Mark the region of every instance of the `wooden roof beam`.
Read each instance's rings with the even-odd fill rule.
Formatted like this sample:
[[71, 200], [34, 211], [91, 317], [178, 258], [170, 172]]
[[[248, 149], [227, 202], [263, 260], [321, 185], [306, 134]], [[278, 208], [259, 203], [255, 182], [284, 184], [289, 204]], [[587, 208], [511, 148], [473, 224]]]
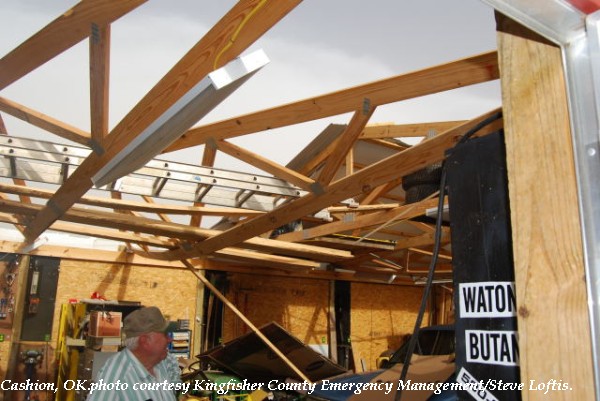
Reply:
[[[150, 246], [168, 248], [172, 248], [176, 246], [176, 242], [170, 239], [152, 236], [148, 236], [116, 230], [95, 227], [58, 221], [52, 225], [51, 229], [55, 231], [76, 234], [83, 234], [93, 237], [116, 241], [122, 241], [128, 243], [135, 243], [141, 246]], [[215, 253], [216, 257], [222, 257], [238, 261], [238, 262], [255, 263], [260, 262], [261, 266], [266, 267], [290, 269], [300, 269], [308, 270], [321, 267], [320, 263], [306, 260], [282, 256], [273, 255], [240, 249], [228, 248]], [[18, 226], [23, 224], [18, 218], [12, 215], [4, 213], [0, 213], [0, 222], [13, 224]], [[147, 258], [154, 259], [151, 252], [135, 252]]]
[[211, 71], [224, 65], [237, 56], [297, 5], [301, 0], [269, 0], [265, 3], [256, 4], [255, 0], [241, 0], [185, 55], [178, 62], [119, 123], [106, 138], [102, 148], [98, 148], [88, 156], [48, 202], [45, 208], [39, 212], [25, 232], [26, 242], [32, 242], [93, 186], [92, 177], [121, 150]]
[[312, 186], [314, 185], [315, 181], [297, 172], [272, 161], [259, 155], [249, 151], [227, 141], [216, 141], [210, 140], [207, 147], [214, 147], [221, 151], [264, 171], [273, 175], [309, 192], [313, 190]]
[[[174, 223], [164, 222], [142, 217], [134, 217], [117, 213], [85, 209], [74, 207], [62, 215], [61, 220], [75, 223], [93, 225], [103, 227], [133, 231], [160, 236], [171, 237], [190, 242], [199, 241], [221, 234], [221, 231], [205, 229]], [[266, 252], [271, 252], [291, 256], [329, 262], [353, 258], [350, 252], [303, 244], [297, 244], [256, 237], [240, 243], [240, 247]], [[19, 202], [0, 199], [0, 209], [6, 212], [32, 216], [41, 209], [42, 205], [26, 205]]]
[[[96, 250], [91, 253], [86, 249], [47, 245], [43, 245], [27, 253], [31, 255], [55, 257], [63, 259], [89, 261], [105, 263], [129, 265], [171, 269], [188, 269], [179, 260], [166, 262], [153, 259], [137, 254], [125, 251], [114, 251]], [[210, 259], [194, 259], [189, 261], [197, 270], [212, 270], [242, 273], [252, 275], [265, 275], [286, 277], [290, 278], [297, 277], [331, 280], [337, 280], [378, 283], [387, 282], [381, 279], [362, 277], [357, 277], [354, 272], [347, 271], [345, 272], [325, 270], [315, 270], [307, 272], [301, 270], [264, 268], [260, 266], [241, 266], [230, 263], [224, 263]], [[20, 244], [13, 242], [0, 240], [0, 252], [9, 253], [18, 253]], [[398, 285], [414, 284], [409, 282], [400, 276], [387, 284]]]
[[110, 39], [111, 27], [107, 24], [98, 24], [94, 23], [91, 27], [91, 34], [89, 42], [90, 51], [90, 101], [91, 133], [94, 146], [102, 144], [104, 137], [108, 134], [109, 128], [109, 89], [110, 55]]
[[2, 58], [0, 62], [0, 90], [4, 88], [89, 36], [92, 24], [106, 25], [119, 18], [148, 0], [83, 0], [67, 11]]
[[371, 107], [370, 99], [366, 98], [363, 101], [363, 108], [354, 112], [352, 119], [339, 139], [336, 141], [337, 145], [334, 153], [329, 156], [324, 167], [319, 174], [318, 183], [321, 185], [328, 185], [332, 180], [346, 157], [351, 151], [360, 134], [368, 122], [375, 110], [375, 107]]
[[91, 136], [90, 133], [84, 131], [78, 128], [65, 123], [39, 112], [18, 103], [2, 97], [0, 97], [0, 110], [15, 117], [63, 138], [88, 147]]
[[[161, 213], [175, 215], [189, 215], [194, 216], [198, 215], [211, 216], [238, 217], [244, 217], [262, 214], [265, 212], [244, 209], [216, 207], [180, 206], [171, 204], [167, 205], [163, 205], [154, 203], [110, 199], [90, 196], [85, 196], [77, 201], [78, 204], [117, 209], [153, 213]], [[55, 192], [43, 189], [27, 187], [23, 185], [13, 185], [0, 182], [0, 192], [9, 193], [21, 196], [30, 196], [38, 198], [49, 199]]]
[[362, 109], [362, 103], [365, 98], [369, 99], [373, 107], [494, 80], [499, 78], [497, 53], [493, 51], [479, 55], [378, 81], [273, 108], [198, 127], [191, 129], [165, 151], [167, 152], [203, 144], [210, 138], [221, 140], [336, 115]]
[[[52, 230], [62, 232], [76, 234], [83, 234], [88, 236], [110, 240], [136, 243], [142, 245], [154, 246], [158, 247], [169, 248], [176, 246], [175, 242], [167, 238], [163, 238], [154, 236], [148, 236], [116, 230], [96, 227], [88, 225], [88, 226], [60, 221], [56, 221], [52, 226]], [[4, 213], [0, 213], [0, 221], [5, 223], [16, 224], [23, 224], [13, 215]]]
[[[264, 253], [235, 248], [226, 248], [217, 252], [212, 256], [217, 260], [223, 259], [227, 260], [231, 260], [239, 262], [252, 263], [254, 267], [258, 264], [262, 267], [268, 267], [282, 269], [288, 269], [308, 271], [323, 267], [323, 264], [314, 261]], [[148, 254], [151, 257], [155, 254]]]
[[385, 195], [400, 184], [402, 179], [401, 176], [395, 180], [390, 181], [373, 189], [368, 193], [366, 193], [362, 199], [357, 199], [360, 203], [359, 207], [369, 205], [376, 206], [378, 205], [373, 205], [377, 200]]
[[324, 153], [330, 154], [331, 152], [327, 150], [339, 137], [343, 133], [346, 128], [346, 124], [330, 124], [322, 131], [286, 165], [286, 167], [305, 175], [310, 175], [320, 162], [319, 161], [315, 162], [315, 159], [324, 160], [320, 155]]
[[[413, 247], [422, 246], [433, 245], [435, 239], [434, 237], [434, 233], [427, 233], [412, 237], [406, 237], [397, 241], [396, 240], [395, 249], [397, 250], [401, 250]], [[442, 232], [441, 243], [444, 244], [450, 242], [450, 229], [443, 227]]]
[[401, 220], [423, 215], [427, 209], [437, 206], [438, 199], [428, 199], [421, 202], [400, 206], [391, 210], [380, 211], [355, 217], [349, 221], [345, 219], [338, 221], [321, 225], [307, 229], [283, 234], [277, 237], [278, 240], [295, 242], [314, 238], [336, 233], [380, 225], [393, 221], [399, 222]]
[[446, 122], [414, 123], [415, 124], [380, 124], [368, 125], [363, 131], [360, 136], [360, 139], [380, 139], [391, 138], [414, 137], [425, 137], [429, 131], [444, 132], [450, 129], [466, 122], [467, 121], [448, 121]]
[[[78, 260], [89, 262], [116, 263], [120, 264], [142, 266], [160, 268], [169, 268], [180, 269], [185, 268], [180, 261], [165, 262], [152, 259], [138, 255], [126, 250], [118, 251], [110, 251], [97, 249], [92, 252], [88, 249], [61, 246], [47, 245], [40, 245], [42, 246], [25, 253], [30, 255], [55, 257], [63, 259]], [[0, 252], [11, 253], [21, 253], [22, 251], [19, 243], [0, 240]], [[193, 260], [197, 268], [213, 269], [218, 264], [206, 259], [201, 260]]]

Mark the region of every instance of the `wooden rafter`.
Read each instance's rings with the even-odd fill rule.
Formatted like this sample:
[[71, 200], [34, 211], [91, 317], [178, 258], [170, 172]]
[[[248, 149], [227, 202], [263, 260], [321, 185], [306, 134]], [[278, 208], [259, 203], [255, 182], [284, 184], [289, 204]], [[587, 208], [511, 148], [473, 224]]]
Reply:
[[[103, 228], [99, 228], [94, 226], [83, 226], [79, 224], [67, 223], [68, 222], [57, 221], [52, 226], [52, 230], [68, 233], [77, 234], [84, 234], [92, 237], [118, 241], [128, 242], [151, 246], [166, 248], [172, 248], [177, 245], [172, 239], [164, 237], [148, 236], [117, 230]], [[18, 220], [16, 216], [4, 213], [0, 213], [0, 221], [5, 223], [16, 224], [24, 224]]]
[[424, 123], [408, 124], [378, 124], [366, 126], [360, 136], [361, 139], [378, 139], [389, 138], [412, 137], [425, 137], [430, 131], [443, 132], [466, 122], [464, 121], [449, 121], [445, 122]]
[[[92, 237], [129, 243], [134, 243], [141, 247], [148, 246], [167, 248], [172, 248], [176, 246], [176, 241], [169, 238], [143, 235], [116, 230], [100, 228], [88, 225], [84, 226], [79, 224], [67, 223], [60, 221], [56, 221], [52, 226], [52, 230], [74, 234], [82, 234]], [[265, 267], [285, 269], [291, 268], [309, 270], [320, 267], [321, 263], [295, 258], [268, 254], [240, 249], [228, 248], [215, 253], [215, 256], [238, 262], [259, 264]], [[19, 227], [24, 223], [15, 216], [4, 213], [0, 213], [0, 222], [13, 224]], [[146, 251], [142, 252], [129, 248], [131, 252], [136, 252], [143, 256], [154, 259], [151, 252]]]
[[280, 235], [277, 239], [294, 242], [323, 236], [339, 232], [358, 229], [362, 229], [379, 225], [392, 221], [399, 221], [402, 219], [408, 219], [425, 214], [426, 209], [437, 206], [438, 199], [428, 199], [423, 202], [399, 206], [395, 209], [376, 212], [355, 217], [349, 220], [345, 219], [311, 228], [300, 231], [292, 232]]
[[286, 167], [280, 165], [266, 158], [242, 148], [236, 145], [226, 141], [212, 141], [212, 140], [207, 143], [208, 147], [215, 147], [219, 150], [247, 163], [264, 171], [272, 174], [277, 177], [285, 180], [294, 185], [307, 191], [311, 191], [312, 190], [311, 186], [315, 183], [315, 181]]
[[[147, 202], [138, 202], [123, 200], [109, 199], [98, 197], [87, 196], [81, 198], [76, 202], [79, 204], [132, 211], [178, 215], [189, 215], [194, 216], [198, 215], [211, 216], [240, 217], [252, 216], [265, 213], [258, 211], [234, 208], [212, 207], [184, 206], [170, 204], [168, 205], [163, 205]], [[36, 188], [31, 188], [20, 185], [13, 185], [0, 183], [0, 192], [15, 194], [21, 196], [29, 196], [39, 198], [48, 199], [53, 195], [53, 191]]]
[[339, 139], [336, 141], [339, 146], [336, 147], [336, 151], [329, 156], [325, 165], [319, 174], [318, 183], [321, 185], [327, 185], [331, 182], [340, 166], [354, 145], [360, 134], [368, 122], [375, 110], [375, 107], [371, 107], [370, 102], [366, 98], [363, 103], [363, 109], [354, 112], [352, 119]]
[[210, 138], [217, 140], [225, 139], [271, 129], [362, 109], [364, 99], [369, 99], [371, 106], [374, 107], [493, 80], [499, 78], [497, 52], [491, 52], [398, 76], [304, 100], [215, 123], [191, 129], [166, 150], [171, 151], [205, 143]]
[[[96, 250], [92, 253], [87, 250], [71, 247], [43, 245], [30, 252], [31, 255], [47, 256], [75, 260], [80, 260], [88, 262], [112, 263], [170, 269], [185, 269], [181, 261], [159, 261], [137, 254], [125, 251], [116, 251]], [[301, 270], [283, 269], [276, 270], [257, 266], [251, 266], [237, 265], [230, 262], [224, 263], [210, 259], [194, 259], [189, 261], [198, 270], [206, 269], [220, 271], [235, 272], [256, 275], [268, 275], [292, 278], [297, 277], [307, 277], [307, 273]], [[310, 277], [328, 280], [340, 280], [379, 283], [398, 284], [403, 285], [412, 283], [401, 276], [389, 282], [377, 277], [357, 277], [354, 272], [342, 272], [323, 270], [315, 270], [310, 272]], [[0, 252], [9, 253], [18, 253], [18, 244], [8, 241], [0, 241]]]
[[91, 133], [94, 144], [101, 145], [109, 130], [108, 124], [109, 120], [109, 94], [110, 38], [111, 29], [110, 25], [106, 24], [100, 25], [95, 23], [91, 25], [90, 48], [90, 101]]
[[0, 111], [4, 112], [38, 127], [43, 129], [60, 137], [88, 147], [91, 134], [78, 128], [65, 123], [13, 101], [0, 97]]
[[379, 186], [368, 193], [360, 200], [361, 204], [369, 205], [375, 202], [401, 183], [401, 177]]
[[328, 211], [333, 214], [336, 213], [349, 213], [370, 212], [384, 210], [389, 210], [397, 208], [403, 205], [399, 203], [391, 203], [389, 204], [372, 204], [358, 205], [354, 207], [342, 206], [335, 206], [327, 208]]
[[335, 151], [341, 140], [340, 138], [346, 130], [347, 126], [343, 125], [344, 126], [335, 126], [336, 130], [330, 130], [333, 132], [337, 133], [337, 129], [343, 128], [336, 137], [335, 139], [328, 142], [311, 158], [306, 161], [302, 167], [301, 172], [305, 174], [309, 174], [317, 176], [319, 173], [319, 169], [323, 167], [326, 163], [329, 158]]
[[[212, 236], [220, 235], [220, 231], [192, 227], [175, 223], [164, 222], [142, 217], [133, 217], [126, 215], [96, 210], [83, 209], [75, 207], [64, 213], [61, 219], [70, 222], [117, 229], [121, 229], [160, 236], [171, 237], [186, 241], [201, 241]], [[243, 246], [254, 250], [278, 253], [283, 255], [296, 256], [325, 261], [336, 261], [350, 258], [353, 256], [348, 252], [309, 245], [289, 243], [256, 237], [248, 240]], [[4, 200], [0, 200], [0, 208], [7, 212], [32, 216], [41, 209], [41, 205], [24, 205], [19, 202]]]
[[[415, 247], [431, 245], [434, 243], [434, 233], [426, 233], [417, 236], [407, 237], [402, 238], [396, 241], [395, 248], [396, 250], [400, 250]], [[450, 240], [450, 236], [449, 229], [443, 227], [442, 232], [441, 243], [448, 243]]]
[[288, 163], [286, 167], [305, 175], [310, 175], [313, 171], [331, 152], [329, 149], [344, 131], [347, 125], [343, 124], [329, 124], [324, 130]]

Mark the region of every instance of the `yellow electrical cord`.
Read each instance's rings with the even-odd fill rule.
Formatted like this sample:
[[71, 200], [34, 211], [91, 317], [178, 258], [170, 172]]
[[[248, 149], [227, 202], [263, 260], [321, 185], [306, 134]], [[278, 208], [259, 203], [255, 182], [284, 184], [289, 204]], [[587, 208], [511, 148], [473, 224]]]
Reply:
[[233, 44], [237, 38], [237, 37], [244, 26], [254, 15], [268, 0], [261, 0], [252, 10], [248, 15], [246, 15], [229, 40], [229, 42], [217, 55], [214, 62], [213, 66], [213, 70], [217, 69], [218, 62], [223, 53], [229, 49]]

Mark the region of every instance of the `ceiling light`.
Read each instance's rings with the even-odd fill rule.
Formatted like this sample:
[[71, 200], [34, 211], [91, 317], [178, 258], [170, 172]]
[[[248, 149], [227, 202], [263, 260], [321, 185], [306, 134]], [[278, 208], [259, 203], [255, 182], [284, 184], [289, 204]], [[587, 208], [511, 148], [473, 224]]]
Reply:
[[268, 57], [261, 49], [250, 54], [235, 59], [223, 67], [212, 72], [191, 89], [123, 149], [92, 177], [92, 181], [97, 188], [106, 185], [142, 167], [171, 144], [253, 75], [257, 71], [269, 62]]

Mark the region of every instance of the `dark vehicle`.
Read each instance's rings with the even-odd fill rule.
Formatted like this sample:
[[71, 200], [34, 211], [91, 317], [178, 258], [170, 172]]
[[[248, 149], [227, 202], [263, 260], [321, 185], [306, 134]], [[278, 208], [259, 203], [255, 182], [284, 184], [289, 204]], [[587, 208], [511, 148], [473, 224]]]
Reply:
[[[406, 342], [384, 362], [386, 368], [375, 371], [342, 376], [321, 382], [313, 394], [314, 399], [336, 401], [393, 401], [397, 392], [403, 366], [410, 342]], [[419, 332], [414, 352], [405, 382], [418, 383], [442, 383], [453, 379], [453, 374], [455, 369], [454, 358], [455, 347], [454, 326], [450, 325], [422, 327]], [[458, 399], [454, 391], [444, 391], [439, 394], [434, 394], [433, 390], [413, 389], [404, 389], [403, 394], [403, 399], [414, 401], [454, 401]], [[379, 385], [378, 389], [368, 391], [366, 387], [369, 383]], [[365, 389], [357, 392], [357, 387]]]
[[[435, 326], [422, 327], [419, 331], [417, 342], [415, 347], [414, 354], [419, 355], [452, 355], [455, 351], [455, 333], [453, 325], [439, 325]], [[409, 341], [407, 341], [386, 360], [382, 360], [381, 368], [387, 369], [398, 363], [404, 363], [408, 352]]]

